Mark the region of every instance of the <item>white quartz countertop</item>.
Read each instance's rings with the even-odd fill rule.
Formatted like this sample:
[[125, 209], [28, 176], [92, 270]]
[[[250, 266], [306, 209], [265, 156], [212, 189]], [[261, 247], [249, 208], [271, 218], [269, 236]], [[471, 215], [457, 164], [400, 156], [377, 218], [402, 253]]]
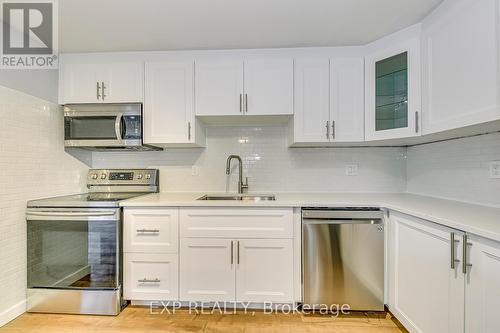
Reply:
[[207, 193], [189, 192], [166, 192], [164, 193], [150, 194], [122, 201], [120, 205], [124, 207], [378, 207], [396, 211], [444, 225], [453, 228], [495, 240], [500, 242], [500, 207], [498, 208], [411, 194], [403, 193], [384, 194], [380, 193], [275, 193], [276, 201], [215, 201], [195, 200]]

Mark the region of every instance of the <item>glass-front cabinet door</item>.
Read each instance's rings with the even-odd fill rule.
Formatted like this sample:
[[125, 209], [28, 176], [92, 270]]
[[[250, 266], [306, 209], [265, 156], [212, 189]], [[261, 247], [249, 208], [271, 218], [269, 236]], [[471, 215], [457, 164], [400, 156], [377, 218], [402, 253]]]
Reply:
[[367, 58], [365, 64], [365, 118], [365, 134], [366, 140], [380, 140], [396, 138], [412, 137], [420, 134], [420, 107], [421, 103], [420, 90], [420, 67], [419, 40], [415, 39], [402, 43], [396, 47], [373, 52]]

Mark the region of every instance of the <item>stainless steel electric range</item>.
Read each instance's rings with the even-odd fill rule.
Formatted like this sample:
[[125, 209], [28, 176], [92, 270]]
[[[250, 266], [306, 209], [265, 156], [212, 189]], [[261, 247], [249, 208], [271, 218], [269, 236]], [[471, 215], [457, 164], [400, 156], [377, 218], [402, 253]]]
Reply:
[[123, 305], [122, 296], [122, 213], [119, 205], [119, 201], [146, 194], [158, 192], [158, 169], [129, 169], [99, 170], [93, 169], [88, 172], [87, 181], [88, 193], [65, 196], [29, 201], [27, 211], [27, 311], [34, 312], [114, 315], [119, 313]]

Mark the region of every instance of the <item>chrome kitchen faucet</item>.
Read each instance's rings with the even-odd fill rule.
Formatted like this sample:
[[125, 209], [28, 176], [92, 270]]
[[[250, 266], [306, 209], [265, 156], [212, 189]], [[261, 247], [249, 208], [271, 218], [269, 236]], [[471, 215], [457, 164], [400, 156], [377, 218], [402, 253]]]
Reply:
[[243, 183], [243, 177], [242, 160], [240, 156], [236, 155], [231, 155], [227, 158], [226, 167], [226, 174], [230, 176], [231, 169], [230, 171], [231, 161], [233, 159], [237, 159], [239, 163], [239, 174], [238, 189], [238, 193], [243, 194], [244, 190], [248, 190], [248, 179], [249, 178], [245, 177], [245, 183]]

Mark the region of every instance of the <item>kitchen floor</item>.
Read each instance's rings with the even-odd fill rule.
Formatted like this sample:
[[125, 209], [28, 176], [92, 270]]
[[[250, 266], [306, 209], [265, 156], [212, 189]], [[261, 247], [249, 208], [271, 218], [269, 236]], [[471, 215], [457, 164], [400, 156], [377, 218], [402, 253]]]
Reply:
[[118, 317], [70, 315], [35, 314], [27, 313], [22, 315], [0, 329], [0, 333], [53, 332], [60, 333], [75, 332], [112, 332], [146, 332], [150, 333], [157, 332], [225, 332], [230, 333], [241, 332], [250, 333], [276, 332], [319, 333], [327, 332], [336, 333], [387, 333], [408, 332], [389, 314], [374, 314], [362, 313], [336, 318], [322, 315], [280, 314], [265, 314], [261, 311], [232, 314], [190, 314], [188, 310], [179, 310], [174, 314], [151, 314], [148, 307], [138, 307], [128, 306]]

